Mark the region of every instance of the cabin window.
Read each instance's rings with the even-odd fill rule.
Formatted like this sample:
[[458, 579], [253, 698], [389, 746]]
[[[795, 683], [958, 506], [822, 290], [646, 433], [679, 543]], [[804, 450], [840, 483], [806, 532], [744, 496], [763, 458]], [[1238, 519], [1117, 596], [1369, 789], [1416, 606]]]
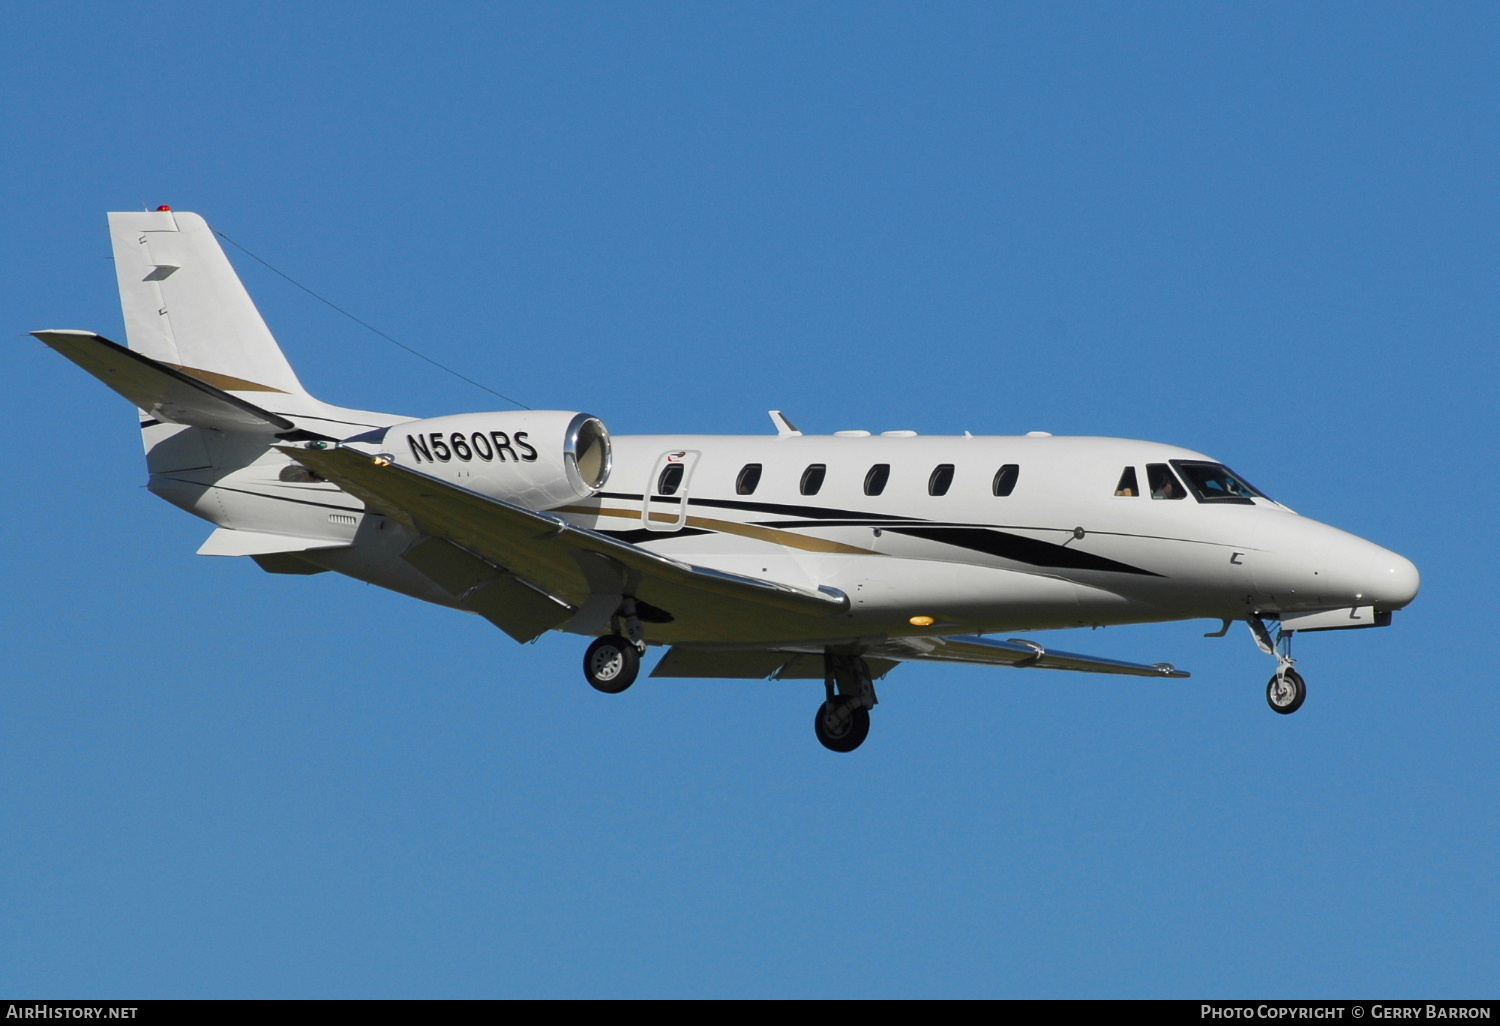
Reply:
[[1205, 461], [1173, 460], [1170, 464], [1179, 471], [1199, 502], [1253, 504], [1255, 497], [1266, 498], [1263, 494], [1225, 466]]
[[1166, 464], [1148, 464], [1146, 468], [1152, 499], [1177, 500], [1186, 498], [1186, 491]]
[[864, 493], [868, 496], [877, 496], [882, 494], [889, 480], [890, 464], [876, 464], [871, 467], [864, 480]]
[[928, 486], [929, 495], [940, 496], [947, 494], [952, 484], [954, 476], [954, 464], [941, 464], [936, 467], [930, 476]]
[[682, 482], [685, 470], [684, 465], [679, 463], [673, 463], [665, 467], [659, 476], [657, 484], [657, 494], [668, 496], [676, 494]]
[[802, 475], [800, 482], [800, 491], [802, 495], [816, 495], [822, 487], [826, 474], [826, 464], [813, 464], [808, 466]]
[[998, 497], [1006, 497], [1012, 494], [1017, 484], [1019, 473], [1019, 466], [1011, 463], [1003, 466], [995, 473], [992, 485], [993, 494]]
[[740, 495], [749, 495], [755, 492], [762, 474], [762, 464], [752, 463], [744, 466], [736, 479], [736, 493]]
[[1135, 466], [1127, 466], [1122, 473], [1114, 493], [1118, 497], [1134, 497], [1140, 495]]

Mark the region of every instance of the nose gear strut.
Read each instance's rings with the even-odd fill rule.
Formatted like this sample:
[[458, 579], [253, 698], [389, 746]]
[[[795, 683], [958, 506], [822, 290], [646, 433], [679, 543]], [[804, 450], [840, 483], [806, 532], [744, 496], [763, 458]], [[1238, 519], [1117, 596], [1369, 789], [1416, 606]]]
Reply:
[[1279, 631], [1274, 641], [1264, 621], [1259, 616], [1251, 616], [1247, 621], [1257, 646], [1265, 653], [1277, 659], [1278, 668], [1267, 684], [1267, 701], [1274, 712], [1286, 715], [1296, 712], [1306, 699], [1306, 684], [1302, 677], [1294, 668], [1295, 661], [1290, 653], [1293, 632]]

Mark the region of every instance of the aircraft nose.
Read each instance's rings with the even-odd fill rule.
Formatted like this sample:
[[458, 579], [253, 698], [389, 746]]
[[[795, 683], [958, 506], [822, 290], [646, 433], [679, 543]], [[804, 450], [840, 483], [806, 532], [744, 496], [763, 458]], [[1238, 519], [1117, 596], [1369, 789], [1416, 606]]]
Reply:
[[1372, 606], [1381, 611], [1401, 609], [1415, 599], [1421, 584], [1420, 573], [1414, 564], [1404, 557], [1367, 540], [1327, 525], [1309, 524], [1300, 551], [1307, 565], [1321, 568], [1317, 576], [1319, 583], [1307, 589], [1326, 602], [1340, 601], [1357, 606]]
[[1376, 562], [1372, 579], [1365, 595], [1365, 600], [1382, 609], [1399, 609], [1410, 603], [1418, 594], [1421, 584], [1420, 574], [1413, 562], [1393, 552], [1381, 549], [1384, 558]]

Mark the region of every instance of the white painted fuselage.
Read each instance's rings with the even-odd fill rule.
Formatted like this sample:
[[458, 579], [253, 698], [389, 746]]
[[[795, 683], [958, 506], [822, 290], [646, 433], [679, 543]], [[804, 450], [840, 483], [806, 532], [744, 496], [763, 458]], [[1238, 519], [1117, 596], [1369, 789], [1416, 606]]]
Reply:
[[[848, 611], [829, 619], [757, 614], [732, 623], [699, 618], [693, 609], [665, 609], [671, 620], [645, 624], [648, 642], [768, 643], [1011, 631], [1211, 618], [1240, 619], [1347, 607], [1402, 608], [1420, 587], [1416, 567], [1393, 552], [1260, 497], [1232, 502], [1202, 501], [1182, 488], [1174, 500], [1150, 496], [1147, 466], [1213, 460], [1189, 449], [1126, 439], [1050, 436], [771, 436], [662, 435], [613, 437], [613, 466], [599, 493], [552, 509], [573, 524], [615, 536], [685, 563], [808, 589], [833, 588], [849, 597]], [[245, 466], [218, 453], [218, 469], [154, 474], [152, 490], [223, 527], [303, 535], [322, 530], [336, 546], [300, 554], [316, 565], [445, 605], [463, 606], [399, 558], [417, 533], [364, 509], [357, 500], [325, 482], [282, 480], [292, 461], [275, 450], [247, 443]], [[498, 492], [477, 458], [424, 461], [413, 456], [400, 421], [377, 446], [426, 473], [490, 495]], [[662, 495], [663, 473], [675, 461], [683, 470], [670, 495]], [[879, 495], [865, 494], [872, 468], [888, 467]], [[561, 628], [594, 635], [602, 625], [584, 616]], [[350, 414], [348, 431], [395, 417]], [[1007, 495], [996, 495], [995, 478], [1004, 467], [1014, 467]], [[934, 494], [933, 477], [952, 467], [944, 494]], [[1117, 495], [1126, 468], [1141, 487]], [[822, 479], [812, 491], [808, 468], [822, 466]], [[746, 467], [760, 468], [752, 489], [746, 486]]]
[[[1267, 498], [1222, 503], [1115, 493], [1127, 466], [1144, 486], [1149, 465], [1179, 460], [1213, 462], [1201, 453], [1157, 443], [1094, 437], [616, 436], [614, 469], [600, 496], [561, 511], [580, 526], [628, 534], [631, 541], [694, 564], [811, 587], [830, 585], [851, 597], [847, 617], [861, 635], [1008, 631], [1206, 618], [1238, 619], [1352, 606], [1398, 609], [1415, 597], [1420, 578], [1409, 560], [1365, 540], [1305, 517]], [[657, 485], [671, 453], [690, 461], [674, 496], [659, 496]], [[881, 495], [865, 495], [866, 476], [880, 464], [890, 467]], [[1006, 465], [1017, 468], [1009, 495], [994, 495], [995, 476]], [[744, 467], [759, 464], [761, 473], [750, 495], [736, 486]], [[820, 464], [825, 470], [816, 494], [803, 494], [803, 476]], [[931, 495], [932, 476], [946, 465], [953, 469], [945, 494]], [[932, 617], [933, 624], [914, 628], [912, 617]], [[689, 640], [660, 629], [662, 640]]]

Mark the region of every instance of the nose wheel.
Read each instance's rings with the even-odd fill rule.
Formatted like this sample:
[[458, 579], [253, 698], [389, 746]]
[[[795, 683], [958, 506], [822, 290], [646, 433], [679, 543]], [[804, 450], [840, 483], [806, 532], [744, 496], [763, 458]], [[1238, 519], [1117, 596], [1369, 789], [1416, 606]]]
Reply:
[[1272, 710], [1281, 714], [1290, 714], [1296, 712], [1302, 705], [1306, 697], [1306, 685], [1300, 674], [1290, 667], [1285, 667], [1272, 676], [1267, 686], [1267, 700]]

